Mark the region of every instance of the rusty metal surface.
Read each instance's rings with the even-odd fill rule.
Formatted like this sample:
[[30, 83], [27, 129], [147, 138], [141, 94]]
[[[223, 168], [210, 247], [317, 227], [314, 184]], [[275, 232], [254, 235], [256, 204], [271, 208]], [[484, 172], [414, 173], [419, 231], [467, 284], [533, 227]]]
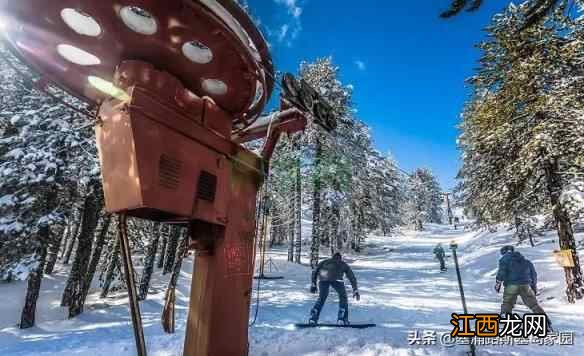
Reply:
[[[261, 177], [248, 171], [242, 166], [232, 163], [231, 172], [231, 195], [229, 199], [228, 214], [229, 222], [221, 236], [215, 238], [212, 253], [198, 253], [195, 260], [186, 336], [185, 336], [184, 356], [215, 356], [246, 355], [248, 347], [248, 323], [253, 271], [253, 252], [255, 221], [255, 199]], [[255, 160], [247, 153], [243, 153], [238, 156], [239, 161], [251, 161]], [[205, 234], [204, 229], [195, 230], [192, 235]]]
[[235, 136], [232, 136], [232, 140], [239, 143], [243, 143], [259, 139], [268, 136], [268, 131], [273, 132], [278, 131], [289, 134], [302, 131], [306, 128], [307, 120], [304, 114], [295, 108], [281, 111], [274, 115], [270, 115], [261, 117], [252, 125]]
[[[123, 101], [115, 99], [105, 101], [101, 106], [99, 115], [100, 123], [96, 128], [96, 135], [102, 169], [102, 176], [107, 209], [111, 212], [124, 212], [130, 215], [157, 221], [187, 222], [195, 219], [218, 225], [227, 225], [227, 205], [231, 192], [229, 159], [244, 150], [212, 128], [219, 126], [229, 126], [231, 122], [229, 116], [210, 102], [196, 98], [178, 103], [176, 94], [182, 91], [180, 83], [170, 75], [148, 70], [148, 77], [159, 80], [137, 81], [131, 73], [142, 73], [148, 65], [137, 61], [130, 61], [119, 66], [118, 79], [118, 84], [125, 87], [129, 98]], [[253, 166], [259, 163], [252, 161], [247, 164]], [[211, 127], [206, 123], [214, 123]]]
[[[249, 124], [262, 110], [270, 94], [273, 84], [271, 80], [272, 63], [264, 40], [245, 13], [231, 0], [214, 1], [161, 0], [71, 0], [49, 1], [25, 0], [0, 0], [0, 15], [8, 27], [3, 33], [24, 61], [51, 81], [77, 96], [95, 103], [101, 102], [106, 96], [89, 84], [88, 77], [94, 76], [113, 83], [115, 67], [124, 60], [137, 59], [148, 62], [180, 79], [188, 89], [199, 96], [210, 96], [220, 107], [229, 112], [239, 130], [244, 123]], [[157, 29], [154, 34], [144, 34], [133, 31], [121, 20], [120, 11], [127, 6], [136, 6], [150, 13], [156, 19]], [[77, 33], [62, 18], [63, 9], [72, 9], [89, 16], [98, 23], [101, 32], [96, 36]], [[207, 63], [195, 63], [182, 54], [182, 45], [193, 40], [199, 41], [210, 49], [213, 58]], [[99, 60], [99, 64], [81, 65], [68, 61], [59, 54], [57, 49], [59, 45], [73, 46], [94, 56]], [[227, 85], [227, 93], [214, 95], [203, 88], [203, 79], [219, 79]], [[257, 105], [252, 107], [256, 94], [256, 85], [259, 81], [265, 89]], [[226, 23], [226, 18], [237, 24], [239, 31], [233, 31], [233, 24]], [[241, 42], [252, 40], [258, 52], [248, 43]], [[240, 32], [250, 38], [242, 40]]]
[[[119, 212], [126, 211], [130, 215], [161, 221], [198, 219], [217, 224], [226, 224], [227, 199], [229, 194], [229, 169], [224, 156], [198, 143], [179, 132], [148, 118], [140, 111], [120, 107], [112, 108], [107, 104], [102, 105], [101, 113], [103, 125], [97, 127], [96, 132], [102, 167], [102, 174], [107, 209], [111, 212]], [[217, 177], [218, 182], [215, 200], [210, 202], [197, 199], [197, 180], [202, 171], [210, 172]], [[172, 121], [173, 117], [167, 117], [167, 121]]]

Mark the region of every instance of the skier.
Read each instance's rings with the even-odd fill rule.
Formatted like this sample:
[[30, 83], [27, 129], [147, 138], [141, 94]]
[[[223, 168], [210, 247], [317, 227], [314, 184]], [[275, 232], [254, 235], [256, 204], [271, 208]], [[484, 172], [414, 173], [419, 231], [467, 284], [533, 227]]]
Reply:
[[341, 325], [349, 325], [348, 316], [348, 304], [347, 295], [343, 279], [345, 273], [350, 282], [353, 290], [353, 298], [359, 301], [360, 297], [357, 286], [357, 281], [354, 274], [348, 264], [343, 261], [341, 254], [337, 252], [329, 259], [320, 262], [312, 274], [312, 284], [310, 290], [313, 294], [317, 292], [317, 276], [319, 281], [318, 286], [319, 296], [314, 306], [311, 310], [310, 315], [309, 324], [317, 324], [322, 309], [328, 296], [330, 287], [334, 288], [339, 297], [339, 306], [338, 319], [337, 323]]
[[457, 226], [459, 225], [460, 221], [459, 217], [454, 217], [454, 229], [457, 230]]
[[[533, 264], [517, 251], [514, 251], [514, 246], [503, 246], [500, 251], [502, 256], [499, 261], [499, 266], [496, 278], [495, 291], [499, 294], [502, 283], [504, 285], [503, 300], [501, 307], [501, 315], [506, 315], [511, 313], [518, 296], [520, 295], [524, 303], [533, 313], [540, 314], [545, 314], [545, 312], [538, 303], [536, 296], [537, 290], [537, 274]], [[548, 329], [551, 330], [551, 322], [547, 317]]]
[[440, 270], [442, 271], [446, 271], [447, 269], [445, 265], [445, 259], [444, 261], [445, 256], [445, 252], [443, 248], [441, 243], [438, 243], [434, 249], [433, 252], [436, 258], [439, 260], [440, 264]]

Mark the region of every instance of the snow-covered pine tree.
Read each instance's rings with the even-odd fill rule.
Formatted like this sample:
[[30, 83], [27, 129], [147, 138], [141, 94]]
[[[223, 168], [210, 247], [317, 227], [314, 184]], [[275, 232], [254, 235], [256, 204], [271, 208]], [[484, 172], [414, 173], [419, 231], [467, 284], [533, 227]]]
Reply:
[[281, 244], [284, 240], [288, 240], [288, 260], [293, 261], [294, 250], [295, 220], [296, 209], [294, 195], [296, 180], [296, 171], [298, 150], [296, 148], [293, 138], [282, 138], [276, 148], [275, 153], [271, 162], [268, 197], [271, 204], [270, 213], [272, 222], [270, 232], [270, 247], [276, 244]]
[[[310, 120], [307, 128], [300, 144], [303, 150], [302, 157], [312, 163], [306, 169], [309, 178], [312, 201], [312, 238], [310, 257], [310, 266], [315, 267], [318, 262], [321, 238], [321, 204], [323, 189], [323, 183], [322, 176], [324, 172], [322, 160], [329, 156], [330, 138], [320, 127]], [[342, 123], [350, 111], [351, 93], [351, 88], [343, 85], [339, 79], [339, 68], [332, 63], [332, 58], [321, 58], [312, 63], [302, 63], [300, 67], [300, 77], [319, 92], [322, 96], [333, 108]]]
[[479, 45], [483, 52], [478, 73], [470, 79], [475, 94], [464, 110], [460, 143], [463, 153], [463, 167], [459, 175], [463, 181], [463, 193], [466, 203], [483, 223], [511, 222], [536, 213], [552, 213], [558, 232], [561, 249], [571, 251], [575, 266], [565, 268], [568, 302], [584, 296], [584, 285], [569, 213], [561, 198], [565, 189], [582, 171], [584, 149], [580, 139], [584, 136], [583, 104], [580, 98], [584, 82], [582, 73], [584, 44], [584, 23], [581, 17], [576, 19], [565, 17], [561, 8], [542, 23], [524, 29], [524, 21], [530, 5], [525, 3], [518, 6], [511, 5], [505, 12], [494, 17], [488, 29], [488, 40]]
[[376, 152], [373, 162], [373, 168], [372, 185], [375, 192], [375, 198], [373, 204], [374, 213], [373, 215], [377, 220], [377, 226], [381, 231], [384, 236], [389, 235], [395, 227], [403, 224], [403, 206], [405, 202], [405, 183], [404, 178], [390, 154], [385, 157]]
[[424, 230], [424, 223], [428, 222], [437, 223], [441, 223], [443, 213], [441, 205], [442, 203], [442, 192], [438, 182], [430, 170], [423, 168], [415, 170], [408, 180], [407, 212], [409, 221], [413, 224], [415, 229], [419, 231]]
[[[393, 161], [384, 157], [374, 149], [369, 129], [365, 124], [354, 117], [350, 105], [352, 86], [343, 86], [338, 79], [338, 68], [334, 67], [329, 57], [311, 64], [303, 63], [301, 67], [301, 76], [317, 89], [328, 100], [336, 104], [339, 121], [337, 129], [332, 133], [325, 133], [311, 121], [305, 134], [296, 136], [279, 144], [274, 154], [271, 170], [270, 193], [274, 214], [271, 241], [275, 243], [288, 238], [290, 259], [292, 256], [292, 227], [289, 223], [295, 219], [295, 259], [299, 261], [301, 245], [301, 234], [300, 227], [302, 194], [306, 197], [305, 202], [312, 207], [311, 265], [316, 265], [321, 245], [328, 247], [332, 253], [339, 249], [352, 248], [358, 252], [368, 231], [379, 228], [387, 233], [402, 221], [402, 207], [404, 199], [404, 182]], [[289, 196], [296, 196], [293, 209]], [[288, 229], [277, 229], [288, 225]]]
[[[82, 117], [56, 100], [38, 91], [32, 84], [35, 77], [10, 54], [4, 47], [0, 47], [4, 61], [0, 62], [0, 141], [0, 265], [0, 279], [24, 278], [28, 275], [29, 280], [26, 300], [21, 319], [21, 327], [31, 327], [34, 323], [34, 311], [49, 247], [54, 252], [62, 236], [54, 236], [53, 232], [60, 232], [71, 205], [71, 188], [79, 178], [82, 168], [89, 173], [98, 174], [94, 159], [84, 157], [91, 147], [84, 147], [92, 131], [86, 117]], [[73, 99], [69, 99], [71, 105], [83, 107]]]
[[167, 227], [169, 229], [168, 242], [165, 253], [165, 258], [163, 270], [163, 274], [171, 273], [173, 268], [177, 250], [179, 245], [180, 235], [180, 229], [172, 224]]
[[161, 223], [150, 223], [150, 232], [151, 236], [146, 246], [146, 250], [144, 258], [144, 267], [140, 281], [138, 297], [139, 300], [145, 300], [147, 296], [151, 278], [153, 273], [154, 269], [155, 260], [158, 247], [158, 243], [160, 238], [160, 233]]
[[82, 314], [86, 293], [91, 282], [87, 279], [89, 270], [90, 257], [94, 246], [93, 240], [99, 217], [99, 213], [102, 209], [104, 204], [100, 187], [95, 181], [86, 187], [85, 197], [82, 210], [83, 212], [83, 217], [78, 237], [78, 243], [74, 259], [63, 295], [61, 305], [69, 307], [69, 318]]

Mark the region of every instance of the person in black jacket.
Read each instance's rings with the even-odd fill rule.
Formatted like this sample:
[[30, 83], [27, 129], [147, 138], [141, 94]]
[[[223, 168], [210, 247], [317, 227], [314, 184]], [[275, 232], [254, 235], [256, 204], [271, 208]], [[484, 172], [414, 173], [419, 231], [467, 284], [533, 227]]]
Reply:
[[312, 274], [312, 284], [310, 290], [313, 294], [317, 292], [317, 277], [319, 281], [318, 283], [319, 297], [310, 313], [309, 323], [314, 324], [318, 323], [319, 316], [328, 296], [330, 287], [332, 287], [339, 294], [339, 302], [338, 323], [348, 325], [348, 304], [347, 295], [343, 279], [345, 274], [350, 281], [353, 291], [353, 297], [358, 301], [360, 297], [355, 276], [348, 264], [343, 261], [341, 254], [337, 252], [329, 259], [320, 262]]
[[445, 259], [446, 255], [441, 243], [438, 243], [436, 247], [434, 248], [433, 252], [436, 258], [439, 260], [440, 264], [440, 270], [442, 271], [446, 271], [447, 269], [445, 265]]
[[[504, 285], [503, 300], [501, 307], [501, 315], [511, 314], [519, 295], [524, 303], [533, 313], [541, 314], [545, 314], [545, 312], [538, 302], [536, 297], [537, 289], [537, 274], [534, 266], [531, 262], [518, 252], [514, 250], [513, 246], [504, 246], [500, 251], [502, 256], [499, 261], [499, 266], [496, 277], [495, 291], [499, 294], [502, 283]], [[548, 317], [548, 329], [551, 329], [551, 323]]]

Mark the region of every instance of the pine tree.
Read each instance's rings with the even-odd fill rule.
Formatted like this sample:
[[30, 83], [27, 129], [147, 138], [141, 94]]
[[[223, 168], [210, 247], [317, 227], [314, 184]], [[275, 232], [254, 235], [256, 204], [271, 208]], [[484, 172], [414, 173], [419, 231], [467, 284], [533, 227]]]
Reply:
[[91, 281], [87, 280], [92, 249], [94, 248], [93, 239], [97, 225], [99, 213], [103, 206], [103, 199], [100, 192], [95, 185], [90, 185], [86, 194], [83, 209], [83, 219], [80, 230], [78, 240], [78, 244], [70, 274], [63, 294], [62, 303], [63, 306], [69, 306], [69, 317], [72, 318], [83, 312], [83, 308], [87, 290]]
[[[111, 289], [113, 283], [116, 278], [119, 278], [120, 274], [121, 263], [120, 258], [120, 245], [118, 237], [110, 239], [111, 240], [108, 249], [108, 253], [107, 253], [102, 266], [102, 276], [100, 277], [102, 289], [100, 296], [101, 298], [105, 298], [109, 293]], [[112, 229], [117, 230], [117, 222], [114, 222]]]
[[180, 236], [180, 229], [173, 225], [168, 226], [169, 232], [168, 243], [166, 247], [165, 256], [166, 254], [164, 265], [163, 274], [171, 273], [173, 268], [177, 250], [178, 248]]
[[[34, 312], [49, 248], [51, 248], [51, 265], [61, 236], [54, 235], [65, 222], [73, 177], [81, 170], [94, 169], [95, 160], [84, 159], [82, 146], [91, 130], [79, 128], [85, 119], [74, 113], [70, 109], [35, 89], [31, 83], [34, 76], [5, 49], [0, 47], [3, 57], [7, 60], [0, 63], [0, 178], [0, 279], [11, 279], [20, 278], [18, 272], [29, 277], [25, 306], [22, 313], [21, 328], [34, 325]], [[72, 105], [80, 104], [72, 99]]]
[[523, 28], [523, 20], [529, 10], [528, 5], [510, 6], [505, 12], [494, 17], [493, 22], [488, 28], [489, 39], [480, 45], [483, 55], [478, 73], [469, 80], [475, 93], [463, 112], [462, 133], [459, 142], [463, 152], [463, 167], [459, 175], [463, 182], [462, 191], [466, 203], [482, 223], [513, 222], [534, 214], [551, 212], [554, 218], [562, 249], [570, 251], [576, 266], [565, 268], [568, 301], [572, 302], [584, 295], [584, 286], [568, 209], [564, 204], [563, 193], [581, 172], [583, 149], [580, 141], [584, 131], [581, 94], [584, 83], [582, 77], [583, 21], [566, 17], [560, 9], [545, 20], [528, 28]]
[[84, 303], [92, 283], [93, 279], [102, 256], [103, 249], [107, 243], [108, 237], [111, 235], [110, 230], [112, 224], [113, 216], [106, 212], [102, 212], [100, 218], [98, 227], [95, 232], [95, 240], [93, 245], [93, 249], [85, 279], [85, 282], [82, 287], [83, 287], [82, 303]]
[[[313, 122], [310, 122], [301, 141], [300, 146], [306, 149], [301, 155], [310, 160], [311, 164], [307, 171], [311, 185], [312, 221], [312, 230], [310, 258], [310, 265], [314, 268], [318, 262], [319, 258], [320, 245], [322, 237], [321, 222], [322, 206], [321, 202], [323, 191], [327, 182], [323, 181], [323, 175], [329, 171], [328, 167], [323, 167], [324, 159], [331, 157], [330, 150], [331, 140], [322, 129]], [[312, 63], [302, 63], [300, 69], [300, 77], [319, 92], [322, 96], [333, 108], [337, 116], [342, 119], [350, 112], [351, 89], [343, 85], [339, 80], [339, 68], [333, 65], [331, 58], [321, 58]]]
[[159, 223], [151, 224], [151, 238], [146, 248], [146, 252], [144, 258], [144, 267], [141, 278], [140, 283], [138, 297], [139, 300], [145, 300], [147, 296], [154, 267], [158, 244], [160, 236], [161, 224]]
[[428, 222], [435, 223], [441, 223], [443, 213], [441, 205], [442, 203], [442, 193], [438, 181], [429, 170], [423, 169], [416, 169], [409, 179], [408, 186], [408, 200], [407, 205], [408, 217], [416, 230], [420, 231], [424, 229], [424, 223]]

